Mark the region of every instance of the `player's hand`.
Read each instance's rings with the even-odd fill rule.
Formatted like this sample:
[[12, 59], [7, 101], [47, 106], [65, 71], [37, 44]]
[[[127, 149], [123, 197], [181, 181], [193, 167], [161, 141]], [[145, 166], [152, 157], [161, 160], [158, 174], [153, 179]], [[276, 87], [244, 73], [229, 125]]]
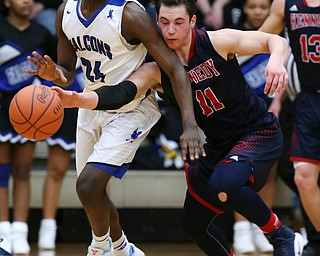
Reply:
[[25, 70], [25, 72], [32, 75], [36, 75], [46, 80], [51, 81], [61, 80], [63, 83], [67, 83], [67, 79], [65, 76], [63, 72], [56, 64], [48, 55], [44, 55], [43, 57], [35, 51], [32, 52], [33, 57], [29, 56], [27, 57], [28, 61], [35, 65], [37, 68], [37, 70]]
[[283, 64], [282, 65], [283, 61], [280, 58], [280, 56], [275, 56], [271, 55], [265, 70], [266, 82], [265, 88], [264, 89], [264, 93], [269, 95], [270, 96], [278, 95], [281, 94], [283, 90], [285, 90], [288, 83], [288, 76], [287, 71]]
[[55, 91], [57, 93], [61, 100], [64, 108], [74, 108], [78, 106], [78, 94], [76, 91], [66, 90], [63, 89], [57, 86], [52, 86], [51, 89]]
[[185, 162], [187, 159], [187, 155], [189, 155], [190, 160], [194, 160], [199, 158], [199, 152], [201, 153], [204, 158], [206, 155], [201, 138], [197, 129], [191, 128], [185, 128], [183, 133], [180, 137], [180, 145], [182, 149], [182, 157]]

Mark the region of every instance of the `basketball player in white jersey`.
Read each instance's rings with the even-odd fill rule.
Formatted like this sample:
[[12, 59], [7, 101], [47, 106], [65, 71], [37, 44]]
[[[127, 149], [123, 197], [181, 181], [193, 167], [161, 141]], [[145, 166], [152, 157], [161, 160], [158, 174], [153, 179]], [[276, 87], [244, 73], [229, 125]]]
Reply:
[[[189, 81], [182, 65], [159, 36], [155, 25], [143, 8], [136, 0], [68, 0], [62, 4], [58, 10], [56, 22], [56, 29], [59, 40], [58, 47], [58, 60], [56, 65], [49, 56], [41, 56], [35, 52], [27, 58], [36, 66], [38, 70], [25, 70], [30, 74], [35, 74], [60, 86], [67, 87], [74, 79], [77, 56], [80, 60], [85, 78], [85, 92], [121, 82], [142, 64], [148, 51], [169, 76], [182, 113], [184, 131], [180, 139], [184, 158], [189, 154], [190, 159], [198, 158], [198, 152], [204, 153], [194, 116], [191, 92]], [[161, 116], [153, 92], [145, 94], [122, 107], [113, 111], [101, 111], [104, 106], [98, 106], [94, 110], [80, 109], [78, 118], [76, 156], [76, 164], [78, 177], [76, 185], [77, 193], [86, 211], [92, 230], [92, 242], [88, 249], [88, 255], [121, 256], [139, 256], [145, 254], [128, 241], [121, 228], [117, 211], [106, 192], [106, 186], [112, 176], [121, 179], [127, 170], [137, 149], [152, 127]], [[119, 95], [104, 95], [108, 97], [118, 98], [126, 87], [119, 85]], [[132, 89], [137, 90], [132, 83]]]

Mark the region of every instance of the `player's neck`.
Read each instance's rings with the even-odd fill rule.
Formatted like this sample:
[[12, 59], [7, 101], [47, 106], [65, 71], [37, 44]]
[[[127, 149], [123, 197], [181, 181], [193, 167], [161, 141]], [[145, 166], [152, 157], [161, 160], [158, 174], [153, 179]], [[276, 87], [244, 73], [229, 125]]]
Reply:
[[24, 18], [13, 15], [8, 15], [7, 18], [8, 22], [17, 29], [17, 30], [22, 31], [29, 27], [31, 22], [30, 21], [28, 18]]
[[175, 53], [178, 57], [180, 61], [184, 66], [188, 66], [189, 59], [190, 57], [190, 51], [192, 51], [191, 47], [192, 41], [192, 33], [189, 33], [189, 34], [184, 43], [180, 48], [175, 50]]
[[94, 13], [100, 8], [105, 1], [106, 0], [97, 0], [93, 1], [81, 0], [81, 11], [82, 15], [86, 18], [90, 18], [92, 15]]

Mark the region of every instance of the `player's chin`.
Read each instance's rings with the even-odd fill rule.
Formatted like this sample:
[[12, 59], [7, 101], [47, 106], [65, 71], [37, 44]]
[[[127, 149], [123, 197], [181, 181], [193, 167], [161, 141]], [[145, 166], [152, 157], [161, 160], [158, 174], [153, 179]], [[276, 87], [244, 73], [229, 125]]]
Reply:
[[166, 39], [166, 43], [168, 47], [172, 50], [174, 50], [178, 49], [178, 47], [177, 40], [173, 39]]

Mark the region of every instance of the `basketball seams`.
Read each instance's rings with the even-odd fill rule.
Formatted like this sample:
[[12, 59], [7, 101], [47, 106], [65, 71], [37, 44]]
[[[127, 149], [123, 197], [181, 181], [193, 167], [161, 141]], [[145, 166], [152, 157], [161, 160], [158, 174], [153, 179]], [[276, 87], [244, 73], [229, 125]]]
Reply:
[[11, 102], [9, 112], [10, 116], [10, 120], [14, 128], [20, 134], [28, 139], [39, 140], [45, 139], [53, 135], [60, 127], [63, 121], [64, 115], [64, 111], [59, 96], [53, 91], [50, 88], [43, 85], [32, 85], [25, 87], [14, 96], [13, 102]]
[[59, 117], [51, 122], [43, 124], [43, 125], [36, 129], [34, 133], [34, 137], [36, 137], [36, 133], [39, 132], [40, 132], [49, 136], [49, 137], [53, 135], [56, 132], [51, 133], [41, 130], [43, 128], [48, 125], [52, 124], [56, 122], [60, 119], [64, 119], [62, 118], [65, 116], [61, 115]]
[[16, 124], [20, 124], [20, 125], [28, 123], [28, 119], [24, 114], [21, 109], [18, 103], [18, 96], [14, 96], [14, 102], [16, 106], [15, 106], [17, 110], [18, 110], [20, 115], [23, 117], [24, 121], [25, 122], [19, 122], [16, 120], [14, 120], [12, 116], [10, 116], [10, 120], [14, 121]]
[[[35, 125], [40, 121], [45, 114], [47, 112], [56, 96], [56, 93], [53, 93], [53, 98], [52, 96], [50, 101], [46, 106], [44, 110], [40, 116], [32, 123], [34, 124], [30, 124], [36, 129], [38, 129]], [[32, 114], [34, 107], [34, 105], [35, 95], [33, 95], [32, 106], [31, 112], [31, 116], [32, 118]], [[42, 86], [44, 85], [39, 85]], [[36, 100], [38, 100], [37, 98]]]

